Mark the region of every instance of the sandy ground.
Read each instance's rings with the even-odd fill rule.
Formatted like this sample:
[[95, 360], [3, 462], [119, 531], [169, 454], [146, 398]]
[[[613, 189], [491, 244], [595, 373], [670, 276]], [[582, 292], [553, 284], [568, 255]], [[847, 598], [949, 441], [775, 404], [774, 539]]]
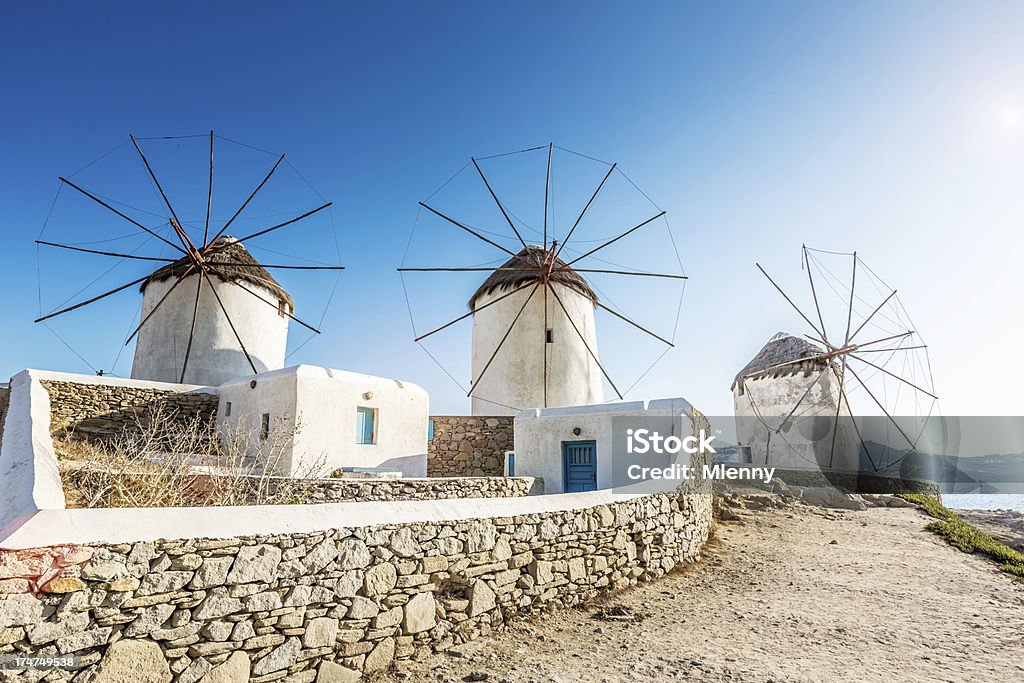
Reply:
[[604, 621], [596, 617], [601, 605], [539, 616], [461, 647], [461, 657], [441, 656], [404, 665], [394, 678], [407, 681], [572, 682], [666, 681], [1024, 681], [1024, 584], [1015, 583], [987, 560], [955, 551], [925, 529], [928, 518], [915, 509], [874, 508], [854, 512], [798, 507], [752, 512], [741, 521], [720, 523], [703, 561], [679, 573], [609, 597], [603, 606], [620, 605], [643, 617], [637, 622]]

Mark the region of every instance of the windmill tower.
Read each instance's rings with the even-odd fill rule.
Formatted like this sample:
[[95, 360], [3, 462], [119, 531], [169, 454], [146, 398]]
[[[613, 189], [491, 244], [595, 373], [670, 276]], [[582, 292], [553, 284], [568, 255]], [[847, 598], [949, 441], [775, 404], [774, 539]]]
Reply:
[[[596, 295], [583, 277], [543, 247], [529, 245], [490, 275], [470, 299], [469, 306], [473, 313], [472, 350], [472, 372], [475, 379], [471, 411], [475, 415], [515, 415], [520, 407], [553, 407], [596, 404], [604, 401], [601, 369], [599, 365], [595, 317]], [[539, 339], [544, 339], [543, 353], [537, 354]], [[544, 281], [549, 285], [542, 292], [540, 286]], [[549, 266], [538, 270], [538, 262]], [[494, 352], [503, 344], [501, 353]]]
[[[223, 236], [213, 243], [205, 262], [209, 278], [207, 286], [198, 272], [189, 272], [192, 264], [186, 256], [155, 271], [141, 286], [143, 297], [142, 317], [150, 320], [139, 330], [131, 376], [135, 379], [217, 386], [246, 375], [282, 368], [284, 364], [289, 318], [294, 311], [294, 301], [277, 281], [253, 258], [245, 247], [231, 236]], [[245, 339], [245, 355], [236, 340]]]
[[[812, 331], [800, 336], [777, 333], [736, 376], [733, 388], [741, 461], [786, 467], [875, 473], [899, 467], [901, 460], [918, 448], [937, 400], [926, 349], [896, 293], [853, 252], [822, 251], [802, 246], [802, 269], [806, 272], [814, 311], [804, 312], [759, 263], [757, 267]], [[822, 262], [825, 255], [851, 268], [848, 285]], [[832, 309], [825, 291], [833, 291], [841, 305]]]
[[[598, 286], [585, 279], [600, 276], [661, 282], [686, 280], [664, 212], [619, 169], [625, 191], [644, 198], [640, 210], [634, 207], [613, 219], [625, 226], [642, 217], [638, 223], [613, 236], [587, 237], [586, 228], [576, 233], [618, 166], [551, 144], [471, 159], [469, 163], [420, 203], [422, 217], [442, 221], [447, 230], [453, 227], [498, 251], [504, 264], [494, 269], [493, 260], [465, 266], [399, 266], [405, 288], [405, 273], [452, 273], [485, 272], [489, 275], [469, 300], [469, 311], [413, 339], [463, 390], [467, 390], [422, 343], [472, 316], [472, 377], [466, 396], [471, 397], [473, 415], [515, 415], [523, 409], [590, 405], [604, 402], [604, 382], [620, 401], [624, 396], [597, 352], [596, 315], [599, 311], [670, 348], [674, 342], [648, 329], [615, 308], [607, 296], [597, 297]], [[525, 224], [498, 196], [479, 162], [546, 152], [543, 180], [544, 193], [526, 201], [544, 210], [537, 228]], [[552, 201], [554, 150], [603, 166], [601, 179], [561, 239], [557, 239]], [[467, 224], [467, 218], [451, 216], [428, 203], [472, 167], [484, 189], [503, 220], [486, 228]], [[612, 262], [606, 249], [657, 222], [664, 226], [666, 242], [653, 247], [661, 252], [674, 254], [680, 273], [653, 272]], [[519, 228], [532, 231], [541, 239], [540, 244], [528, 244]], [[433, 238], [423, 253], [435, 253], [439, 238]], [[667, 348], [637, 379], [633, 386], [666, 354]], [[415, 226], [405, 255], [412, 253]], [[409, 309], [415, 334], [415, 316], [410, 302]], [[596, 220], [592, 223], [605, 231], [607, 224]], [[502, 221], [510, 232], [506, 235], [500, 226]], [[682, 291], [680, 287], [678, 309], [682, 306]], [[656, 213], [649, 214], [648, 202]]]
[[[741, 461], [798, 468], [817, 468], [823, 456], [832, 461], [831, 468], [857, 470], [857, 438], [850, 421], [850, 409], [842, 393], [840, 368], [819, 346], [785, 332], [779, 332], [770, 339], [736, 376], [732, 385]], [[843, 457], [832, 458], [830, 440], [835, 416], [841, 418], [835, 424], [838, 431], [837, 441]]]
[[[226, 233], [285, 160], [282, 153], [248, 196], [221, 227], [211, 226], [211, 210], [214, 194], [214, 131], [209, 132], [209, 174], [205, 205], [205, 221], [181, 221], [150, 163], [134, 135], [129, 138], [166, 209], [167, 223], [148, 227], [98, 195], [63, 177], [61, 182], [131, 224], [145, 235], [178, 252], [173, 258], [129, 252], [93, 249], [57, 242], [37, 240], [40, 245], [134, 262], [163, 263], [157, 270], [91, 298], [38, 317], [37, 324], [84, 308], [140, 284], [143, 297], [141, 320], [128, 337], [125, 346], [137, 338], [131, 377], [136, 379], [217, 386], [237, 378], [283, 368], [290, 320], [319, 335], [319, 330], [294, 315], [294, 302], [286, 290], [270, 275], [270, 270], [313, 271], [341, 271], [344, 266], [305, 261], [316, 264], [262, 264], [252, 257], [244, 243], [294, 225], [331, 207], [331, 201], [303, 213], [236, 238]], [[126, 207], [132, 205], [111, 200]]]

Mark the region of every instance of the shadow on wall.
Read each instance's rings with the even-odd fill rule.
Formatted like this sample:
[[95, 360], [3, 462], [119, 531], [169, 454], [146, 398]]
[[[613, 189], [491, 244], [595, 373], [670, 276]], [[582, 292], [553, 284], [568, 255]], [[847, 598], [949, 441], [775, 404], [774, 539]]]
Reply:
[[78, 439], [93, 441], [114, 438], [126, 432], [137, 431], [158, 412], [163, 411], [169, 419], [185, 421], [201, 420], [212, 422], [216, 416], [218, 396], [211, 393], [184, 393], [150, 388], [110, 385], [88, 384], [43, 380], [42, 384], [50, 396], [51, 414], [50, 430], [52, 434], [64, 433]]

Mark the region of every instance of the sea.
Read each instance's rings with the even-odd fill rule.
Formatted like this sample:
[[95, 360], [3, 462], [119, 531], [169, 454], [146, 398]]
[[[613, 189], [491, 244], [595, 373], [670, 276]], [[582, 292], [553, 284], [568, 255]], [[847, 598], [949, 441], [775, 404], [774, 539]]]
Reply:
[[950, 508], [957, 509], [1000, 510], [1011, 510], [1024, 511], [1024, 494], [1007, 494], [993, 493], [991, 494], [942, 494], [942, 500], [944, 505]]

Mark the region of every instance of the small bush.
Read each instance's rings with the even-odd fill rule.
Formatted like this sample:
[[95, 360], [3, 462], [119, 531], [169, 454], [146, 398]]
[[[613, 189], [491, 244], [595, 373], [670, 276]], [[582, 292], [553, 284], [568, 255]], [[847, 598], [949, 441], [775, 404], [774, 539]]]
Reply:
[[1001, 570], [1024, 581], [1024, 554], [1017, 551], [999, 542], [967, 522], [953, 511], [945, 507], [934, 498], [921, 494], [899, 494], [900, 497], [914, 503], [937, 521], [930, 523], [927, 528], [936, 533], [951, 545], [966, 553], [976, 553], [984, 555], [999, 563]]
[[54, 441], [68, 508], [161, 507], [294, 504], [306, 501], [324, 463], [319, 461], [289, 477], [279, 476], [289, 445], [298, 431], [289, 428], [283, 416], [263, 439], [258, 428], [242, 420], [221, 426], [200, 418], [185, 419], [161, 405], [117, 437], [98, 442], [81, 441], [70, 434], [59, 435]]

